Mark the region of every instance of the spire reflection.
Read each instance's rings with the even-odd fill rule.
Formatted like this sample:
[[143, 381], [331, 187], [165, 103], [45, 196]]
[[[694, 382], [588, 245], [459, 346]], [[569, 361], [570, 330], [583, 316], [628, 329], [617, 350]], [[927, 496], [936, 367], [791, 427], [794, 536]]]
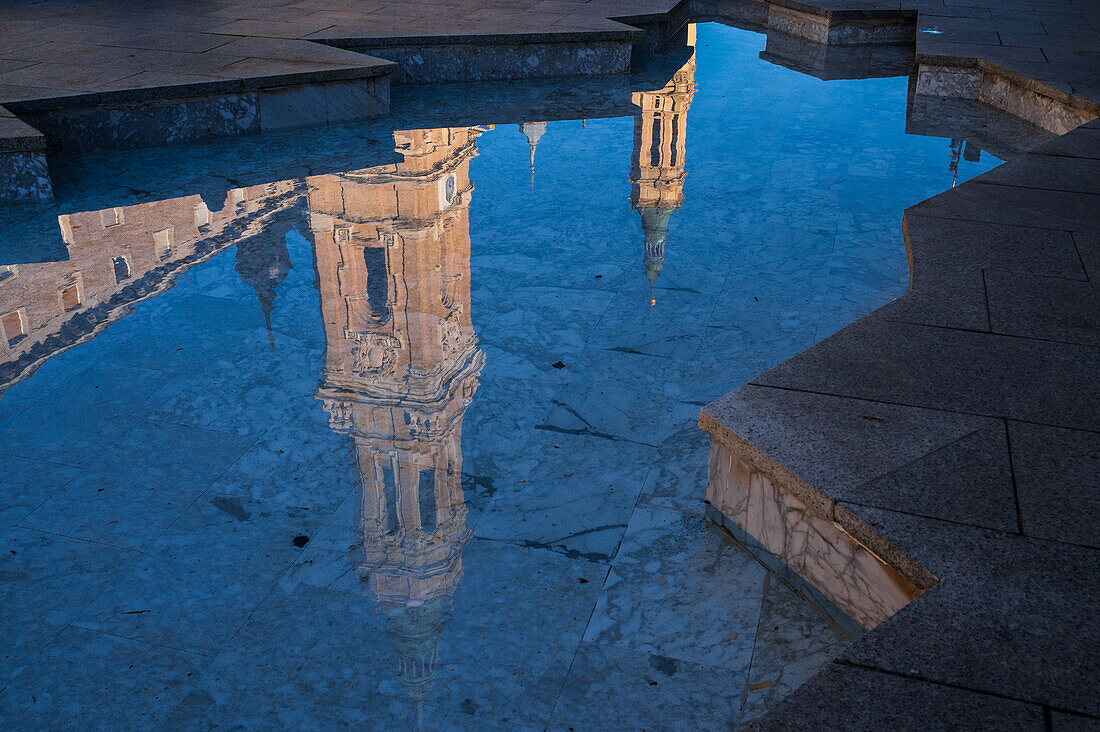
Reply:
[[680, 208], [684, 199], [683, 188], [685, 178], [686, 114], [691, 105], [695, 88], [695, 24], [688, 24], [686, 32], [690, 56], [663, 87], [657, 90], [633, 92], [631, 102], [641, 110], [634, 118], [634, 143], [631, 174], [631, 206], [640, 213], [644, 239], [643, 268], [650, 286], [651, 306], [656, 304], [654, 285], [665, 261], [665, 248], [672, 214]]

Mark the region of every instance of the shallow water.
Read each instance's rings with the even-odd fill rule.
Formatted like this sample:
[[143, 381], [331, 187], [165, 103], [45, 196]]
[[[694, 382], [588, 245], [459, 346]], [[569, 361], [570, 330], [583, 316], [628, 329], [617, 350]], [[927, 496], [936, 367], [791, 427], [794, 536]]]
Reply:
[[707, 441], [694, 424], [701, 406], [901, 294], [909, 277], [899, 223], [902, 210], [998, 163], [965, 140], [906, 134], [907, 78], [824, 82], [758, 59], [764, 36], [705, 23], [694, 40], [653, 59], [630, 78], [398, 89], [392, 119], [56, 162], [58, 204], [1, 210], [0, 339], [0, 592], [6, 665], [0, 671], [0, 707], [12, 723], [93, 726], [355, 726], [373, 728], [718, 728], [753, 718], [804, 680], [847, 641], [843, 632], [703, 518]]

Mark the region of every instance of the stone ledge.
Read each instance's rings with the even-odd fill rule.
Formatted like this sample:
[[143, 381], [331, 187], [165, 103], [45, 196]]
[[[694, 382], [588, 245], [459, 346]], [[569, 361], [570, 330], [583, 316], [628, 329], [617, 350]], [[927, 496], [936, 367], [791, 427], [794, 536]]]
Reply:
[[44, 152], [46, 148], [46, 141], [44, 136], [32, 127], [16, 117], [10, 112], [0, 106], [0, 152]]
[[31, 98], [3, 102], [15, 114], [21, 116], [28, 113], [92, 107], [142, 103], [212, 95], [237, 94], [271, 88], [345, 80], [386, 78], [397, 71], [397, 64], [383, 59], [366, 58], [362, 65], [287, 73], [265, 74], [236, 78], [210, 78], [204, 81], [158, 85], [138, 86], [96, 92], [46, 95], [40, 98]]
[[52, 200], [52, 185], [49, 175], [45, 156], [46, 142], [44, 135], [16, 117], [4, 107], [0, 107], [0, 200], [23, 203], [32, 202], [43, 202]]
[[1064, 134], [1082, 124], [1100, 116], [1100, 104], [1070, 93], [1046, 83], [1040, 82], [978, 57], [964, 57], [929, 54], [917, 54], [918, 68], [916, 90], [921, 95], [978, 100], [1059, 135]]
[[[601, 41], [637, 41], [645, 35], [644, 30], [625, 26], [617, 29], [586, 30], [571, 29], [518, 31], [507, 33], [488, 32], [484, 33], [440, 33], [375, 36], [329, 37], [322, 34], [316, 34], [309, 39], [318, 43], [361, 53], [366, 49], [377, 49], [398, 47], [461, 46], [542, 43], [590, 42]], [[639, 16], [644, 20], [646, 16]]]
[[375, 46], [367, 41], [358, 49], [363, 53], [393, 61], [399, 70], [395, 77], [397, 83], [421, 83], [455, 81], [482, 81], [541, 78], [560, 76], [622, 74], [629, 71], [632, 47], [631, 40], [627, 38], [610, 40], [534, 41], [494, 43], [427, 44]]

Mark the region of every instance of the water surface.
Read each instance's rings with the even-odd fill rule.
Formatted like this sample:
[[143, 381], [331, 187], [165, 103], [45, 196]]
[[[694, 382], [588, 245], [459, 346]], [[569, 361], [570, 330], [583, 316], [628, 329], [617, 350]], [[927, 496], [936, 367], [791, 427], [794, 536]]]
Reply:
[[0, 383], [0, 584], [6, 664], [0, 672], [0, 709], [14, 725], [428, 728], [727, 728], [757, 716], [835, 654], [847, 636], [703, 518], [707, 440], [694, 424], [701, 406], [904, 292], [908, 275], [900, 227], [902, 210], [998, 163], [965, 140], [906, 134], [907, 78], [825, 81], [761, 60], [765, 37], [710, 23], [629, 78], [397, 89], [393, 117], [369, 123], [57, 161], [57, 204], [0, 210]]

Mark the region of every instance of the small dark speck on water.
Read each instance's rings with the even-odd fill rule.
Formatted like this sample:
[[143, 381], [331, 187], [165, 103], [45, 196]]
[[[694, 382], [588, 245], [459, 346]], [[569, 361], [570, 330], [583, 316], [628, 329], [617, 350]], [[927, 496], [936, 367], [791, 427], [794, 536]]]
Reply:
[[551, 365], [557, 369], [561, 369], [565, 368], [565, 364], [561, 361], [558, 361]]
[[578, 582], [583, 584], [588, 582], [590, 581], [585, 578], [578, 578]]
[[293, 543], [295, 546], [300, 548], [305, 546], [311, 539], [307, 536], [303, 535], [299, 535], [293, 538]]
[[597, 279], [601, 279], [603, 276], [598, 274], [593, 278]]

